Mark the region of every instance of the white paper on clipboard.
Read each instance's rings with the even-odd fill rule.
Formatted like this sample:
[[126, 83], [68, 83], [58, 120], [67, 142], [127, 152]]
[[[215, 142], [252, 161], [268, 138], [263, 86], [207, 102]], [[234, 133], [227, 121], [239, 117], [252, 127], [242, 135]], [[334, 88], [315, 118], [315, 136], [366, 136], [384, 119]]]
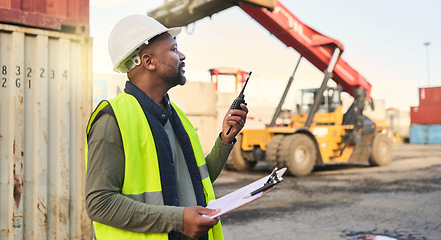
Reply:
[[[241, 188], [222, 197], [215, 200], [210, 201], [206, 208], [213, 209], [219, 209], [221, 210], [218, 214], [214, 215], [202, 215], [205, 217], [212, 218], [216, 218], [222, 215], [232, 211], [251, 202], [263, 197], [264, 193], [265, 192], [261, 192], [253, 196], [243, 198], [255, 190], [263, 186], [267, 181], [270, 176], [269, 174], [268, 176], [264, 177]], [[286, 168], [283, 168], [277, 171], [277, 175], [280, 179], [286, 171]]]

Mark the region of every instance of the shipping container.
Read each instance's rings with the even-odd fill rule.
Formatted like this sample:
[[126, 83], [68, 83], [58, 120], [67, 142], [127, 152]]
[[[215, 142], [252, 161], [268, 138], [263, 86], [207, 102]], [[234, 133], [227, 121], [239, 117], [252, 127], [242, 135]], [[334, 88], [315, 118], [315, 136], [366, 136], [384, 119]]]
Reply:
[[410, 116], [411, 124], [441, 124], [441, 104], [433, 104], [431, 105], [422, 105], [415, 107], [411, 107], [410, 110]]
[[127, 79], [127, 74], [113, 74], [97, 73], [93, 73], [93, 109], [95, 109], [101, 101], [106, 100], [113, 99], [124, 90]]
[[92, 39], [87, 36], [10, 25], [0, 24], [0, 66], [1, 70], [0, 97], [0, 239], [91, 239], [91, 224], [84, 207], [84, 162], [85, 128], [91, 112], [92, 94]]
[[428, 144], [441, 144], [441, 125], [430, 125], [428, 129]]
[[419, 88], [419, 104], [420, 106], [425, 105], [441, 105], [441, 87], [429, 87], [427, 88]]
[[221, 131], [217, 131], [216, 126], [216, 117], [214, 116], [203, 116], [187, 115], [188, 118], [196, 130], [197, 133], [201, 144], [202, 149], [205, 155], [206, 155], [210, 152], [214, 145], [216, 139], [220, 132]]
[[200, 82], [192, 81], [188, 81], [184, 86], [177, 86], [170, 89], [168, 93], [171, 100], [179, 106], [187, 115], [196, 116], [205, 116], [216, 117], [216, 109], [215, 109], [217, 94], [214, 83]]
[[5, 23], [28, 26], [32, 27], [56, 30], [65, 32], [78, 33], [89, 35], [89, 0], [0, 0], [0, 22]]
[[428, 142], [428, 132], [429, 126], [427, 125], [422, 125], [414, 124], [416, 125], [411, 125], [410, 130], [410, 143], [415, 144], [427, 144]]

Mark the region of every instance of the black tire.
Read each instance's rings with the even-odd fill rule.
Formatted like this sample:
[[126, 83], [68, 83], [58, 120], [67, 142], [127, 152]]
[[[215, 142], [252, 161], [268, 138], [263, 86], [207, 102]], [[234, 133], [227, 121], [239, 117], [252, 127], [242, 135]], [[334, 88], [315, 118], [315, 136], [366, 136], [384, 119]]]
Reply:
[[241, 149], [242, 141], [242, 136], [241, 134], [236, 137], [237, 141], [230, 154], [227, 161], [226, 165], [227, 169], [232, 170], [240, 171], [241, 172], [246, 171], [250, 171], [253, 169], [257, 162], [252, 159], [251, 160], [252, 154], [252, 152], [245, 152]]
[[373, 166], [386, 166], [390, 164], [392, 160], [392, 143], [388, 137], [384, 134], [378, 133], [374, 138], [373, 142], [371, 155], [369, 161], [370, 165]]
[[269, 143], [265, 154], [268, 165], [269, 170], [272, 171], [275, 167], [282, 168], [283, 163], [280, 162], [278, 158], [278, 153], [279, 149], [284, 137], [284, 135], [280, 134], [275, 134]]
[[279, 158], [283, 160], [286, 164], [290, 173], [295, 176], [304, 176], [310, 174], [313, 169], [315, 165], [316, 160], [317, 152], [316, 146], [311, 138], [304, 134], [293, 134], [295, 135], [286, 136], [280, 147], [279, 154]]

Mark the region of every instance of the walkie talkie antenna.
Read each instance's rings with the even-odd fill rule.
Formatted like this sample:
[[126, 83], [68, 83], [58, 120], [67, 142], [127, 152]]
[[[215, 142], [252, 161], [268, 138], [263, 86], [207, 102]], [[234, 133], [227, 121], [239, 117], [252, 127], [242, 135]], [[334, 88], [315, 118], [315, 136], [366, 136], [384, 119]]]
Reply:
[[[250, 77], [252, 73], [251, 71], [250, 71], [246, 81], [239, 95], [234, 101], [230, 108], [231, 109], [241, 109], [241, 104], [245, 104], [246, 106], [246, 103], [244, 99], [244, 93], [243, 95], [246, 86]], [[232, 124], [226, 134], [226, 135], [230, 135], [229, 134], [232, 128]]]
[[252, 73], [251, 71], [250, 71], [243, 87], [239, 95], [239, 96], [243, 98], [244, 96], [244, 94], [243, 94], [249, 79]]

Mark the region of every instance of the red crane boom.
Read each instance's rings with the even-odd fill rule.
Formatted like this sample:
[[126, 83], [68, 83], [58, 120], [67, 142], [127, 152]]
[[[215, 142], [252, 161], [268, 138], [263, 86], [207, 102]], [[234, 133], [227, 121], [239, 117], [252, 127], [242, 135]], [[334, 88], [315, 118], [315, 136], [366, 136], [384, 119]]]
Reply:
[[[237, 5], [250, 16], [287, 46], [291, 47], [320, 70], [324, 72], [331, 61], [332, 54], [337, 47], [343, 52], [343, 45], [338, 41], [322, 34], [308, 26], [301, 21], [279, 1], [269, 0], [240, 0], [233, 2], [222, 0], [196, 0], [188, 1], [176, 0], [148, 13], [153, 17], [168, 27], [183, 26], [233, 6]], [[366, 99], [371, 100], [370, 96], [371, 84], [358, 72], [340, 57], [337, 62], [333, 70], [332, 79], [341, 86], [343, 91], [348, 93], [353, 96], [357, 88], [366, 89]]]

